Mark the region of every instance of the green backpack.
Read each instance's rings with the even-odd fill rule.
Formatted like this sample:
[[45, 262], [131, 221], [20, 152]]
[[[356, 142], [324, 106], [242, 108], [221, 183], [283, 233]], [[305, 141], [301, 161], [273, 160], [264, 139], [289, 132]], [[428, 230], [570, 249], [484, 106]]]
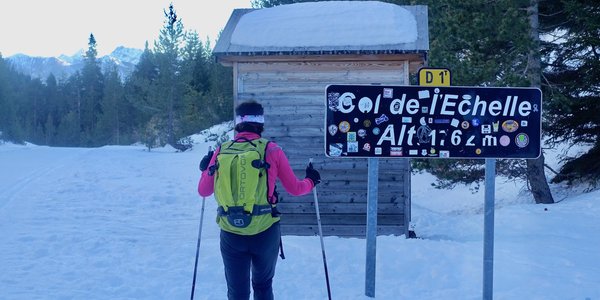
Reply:
[[273, 206], [268, 201], [268, 172], [269, 166], [266, 160], [266, 149], [269, 142], [263, 138], [254, 140], [240, 139], [223, 143], [216, 158], [214, 184], [215, 197], [219, 205], [217, 216], [217, 222], [223, 230], [242, 235], [254, 235], [267, 229], [280, 218], [273, 214]]

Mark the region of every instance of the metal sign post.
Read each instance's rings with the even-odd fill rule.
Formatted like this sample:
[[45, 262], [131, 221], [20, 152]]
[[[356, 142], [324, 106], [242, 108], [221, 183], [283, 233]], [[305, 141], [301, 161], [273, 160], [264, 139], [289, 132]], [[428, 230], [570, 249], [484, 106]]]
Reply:
[[493, 265], [494, 243], [494, 219], [495, 187], [496, 159], [485, 159], [485, 191], [484, 214], [484, 225], [483, 260], [483, 300], [489, 300], [493, 299]]
[[367, 212], [366, 237], [366, 250], [365, 295], [371, 297], [375, 297], [376, 249], [377, 228], [378, 194], [378, 176], [379, 166], [378, 158], [368, 158], [368, 169]]

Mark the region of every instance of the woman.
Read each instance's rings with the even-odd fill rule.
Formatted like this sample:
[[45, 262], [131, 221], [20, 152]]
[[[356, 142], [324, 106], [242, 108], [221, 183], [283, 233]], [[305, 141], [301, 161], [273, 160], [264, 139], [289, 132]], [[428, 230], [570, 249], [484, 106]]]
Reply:
[[[213, 153], [209, 152], [201, 161], [200, 166], [202, 173], [198, 186], [198, 192], [204, 198], [214, 193], [219, 206], [218, 223], [221, 229], [220, 244], [228, 290], [228, 300], [249, 299], [250, 291], [250, 274], [255, 299], [274, 299], [272, 285], [281, 237], [278, 213], [275, 208], [277, 197], [275, 190], [275, 183], [278, 178], [282, 185], [289, 194], [297, 196], [307, 194], [320, 182], [320, 175], [310, 164], [306, 169], [306, 177], [302, 180], [297, 179], [291, 168], [288, 160], [282, 149], [276, 143], [260, 138], [264, 128], [264, 109], [258, 102], [252, 101], [241, 103], [236, 109], [235, 129], [236, 133], [233, 141], [225, 143]], [[243, 205], [235, 206], [227, 204], [226, 191], [236, 190], [241, 183], [234, 183], [220, 191], [219, 180], [225, 180], [223, 176], [230, 175], [223, 168], [236, 160], [229, 160], [225, 155], [251, 145], [258, 148], [257, 152], [262, 155], [263, 162], [257, 159], [260, 163], [252, 165], [263, 171], [266, 176], [259, 175], [256, 202], [253, 209]], [[234, 193], [233, 201], [237, 203], [243, 195]], [[257, 207], [267, 207], [268, 213], [258, 212]], [[215, 181], [217, 181], [217, 191], [215, 191]], [[234, 168], [238, 171], [245, 168]]]

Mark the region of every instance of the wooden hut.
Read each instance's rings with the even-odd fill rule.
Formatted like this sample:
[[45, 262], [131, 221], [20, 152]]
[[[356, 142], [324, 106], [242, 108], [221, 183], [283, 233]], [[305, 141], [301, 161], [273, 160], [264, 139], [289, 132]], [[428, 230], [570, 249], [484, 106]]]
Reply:
[[[401, 6], [374, 1], [333, 1], [329, 2], [308, 2], [261, 9], [235, 9], [214, 48], [214, 55], [219, 63], [233, 68], [234, 84], [234, 106], [243, 101], [256, 100], [265, 107], [265, 131], [262, 136], [276, 142], [283, 148], [297, 176], [303, 179], [309, 158], [313, 159], [314, 166], [321, 174], [323, 181], [317, 187], [323, 235], [364, 237], [366, 230], [367, 190], [367, 159], [329, 158], [325, 156], [324, 144], [326, 103], [325, 90], [328, 84], [352, 84], [409, 85], [409, 76], [424, 65], [429, 48], [427, 6]], [[410, 165], [408, 159], [381, 159], [379, 165], [378, 221], [377, 233], [381, 235], [407, 235], [410, 218]], [[318, 233], [313, 194], [297, 197], [287, 194], [280, 185], [277, 190], [280, 196], [279, 210], [283, 213], [281, 222], [284, 235], [313, 235]], [[335, 18], [352, 19], [351, 24], [337, 24]], [[385, 41], [391, 38], [396, 38], [390, 43]]]

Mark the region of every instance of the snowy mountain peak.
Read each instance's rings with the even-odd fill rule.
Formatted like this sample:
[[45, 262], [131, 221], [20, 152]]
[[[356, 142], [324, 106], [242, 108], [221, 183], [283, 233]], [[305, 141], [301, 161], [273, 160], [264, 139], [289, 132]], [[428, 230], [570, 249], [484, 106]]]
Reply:
[[[7, 60], [14, 66], [17, 71], [30, 76], [44, 80], [52, 73], [58, 80], [65, 79], [82, 68], [85, 54], [85, 50], [81, 49], [71, 55], [67, 55], [63, 54], [57, 57], [35, 57], [24, 54], [18, 54], [8, 57]], [[109, 63], [117, 66], [121, 78], [124, 79], [133, 71], [143, 51], [138, 49], [119, 46], [109, 54], [98, 58], [102, 69], [105, 70]]]
[[135, 64], [138, 62], [140, 57], [143, 52], [144, 51], [139, 49], [133, 48], [128, 48], [123, 46], [119, 46], [108, 55], [107, 56], [111, 57], [121, 62], [127, 62]]

